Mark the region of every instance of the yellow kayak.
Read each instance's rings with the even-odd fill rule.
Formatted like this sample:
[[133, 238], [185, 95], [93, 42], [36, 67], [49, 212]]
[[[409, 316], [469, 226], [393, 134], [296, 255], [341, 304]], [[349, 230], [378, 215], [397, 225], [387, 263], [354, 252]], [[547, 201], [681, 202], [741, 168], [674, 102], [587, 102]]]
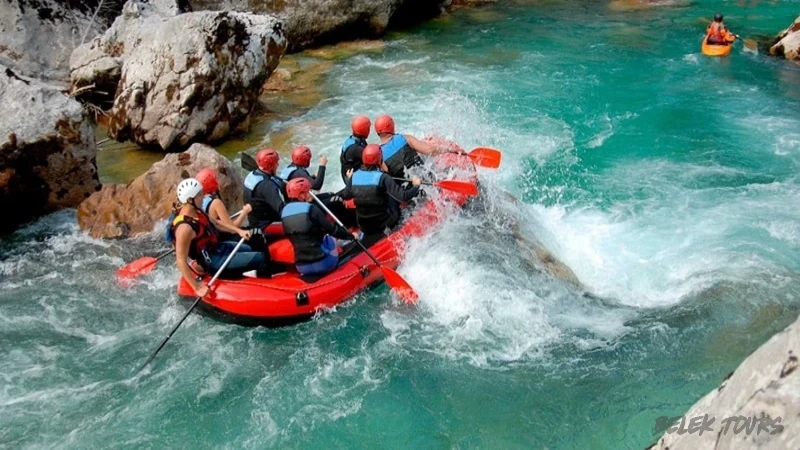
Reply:
[[703, 40], [701, 46], [701, 50], [704, 55], [718, 57], [723, 57], [728, 55], [731, 51], [732, 47], [732, 43], [727, 45], [709, 44], [707, 43], [708, 35]]

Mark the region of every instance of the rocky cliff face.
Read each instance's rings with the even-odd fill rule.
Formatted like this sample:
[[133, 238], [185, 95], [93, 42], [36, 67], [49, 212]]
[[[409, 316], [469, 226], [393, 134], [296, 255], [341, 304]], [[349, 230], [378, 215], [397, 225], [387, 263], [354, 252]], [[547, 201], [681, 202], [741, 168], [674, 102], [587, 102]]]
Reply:
[[443, 7], [451, 4], [451, 0], [270, 0], [260, 2], [245, 0], [188, 0], [194, 11], [204, 10], [221, 11], [227, 10], [249, 12], [260, 14], [271, 14], [281, 18], [285, 21], [289, 44], [288, 51], [296, 51], [313, 46], [346, 40], [381, 36], [391, 26], [401, 26], [433, 17], [441, 13]]
[[769, 51], [771, 55], [777, 56], [796, 62], [800, 62], [800, 15], [792, 24], [776, 36], [773, 46], [772, 44]]
[[[679, 420], [651, 449], [666, 450], [769, 449], [800, 449], [800, 430], [797, 426], [797, 419], [800, 414], [800, 374], [797, 370], [800, 347], [800, 318], [782, 332], [774, 336], [746, 359], [719, 387], [701, 399], [684, 415], [685, 419], [682, 425]], [[704, 423], [708, 426], [701, 434], [700, 430]]]
[[237, 128], [246, 127], [249, 114], [254, 106], [262, 86], [278, 63], [287, 45], [282, 22], [270, 16], [231, 12], [184, 12], [178, 3], [168, 0], [154, 0], [147, 2], [132, 0], [125, 4], [123, 13], [105, 34], [76, 49], [71, 60], [71, 73], [74, 89], [90, 84], [112, 86], [118, 81], [114, 103], [110, 114], [109, 136], [121, 141], [129, 139], [143, 146], [157, 146], [164, 150], [184, 147], [193, 142], [212, 142], [221, 139]]
[[101, 191], [97, 192], [80, 204], [78, 211], [78, 223], [82, 230], [88, 231], [91, 236], [102, 238], [126, 238], [138, 234], [151, 232], [159, 221], [166, 219], [173, 209], [173, 204], [176, 200], [176, 187], [181, 180], [191, 177], [204, 168], [211, 168], [216, 171], [222, 199], [232, 214], [242, 207], [242, 179], [234, 165], [211, 147], [201, 144], [194, 144], [186, 152], [169, 154], [162, 160], [152, 166], [147, 172], [128, 184], [118, 184], [104, 185]]
[[84, 41], [88, 41], [108, 27], [121, 10], [123, 0], [86, 0], [65, 2], [54, 0], [7, 0], [0, 3], [0, 63], [10, 68], [20, 75], [53, 81], [66, 82], [69, 72], [69, 59], [73, 49]]
[[0, 98], [7, 113], [0, 115], [0, 209], [3, 213], [3, 218], [0, 222], [0, 231], [10, 231], [19, 224], [60, 208], [76, 206], [100, 187], [96, 171], [95, 158], [96, 154], [94, 126], [84, 115], [81, 105], [68, 97], [55, 88], [39, 82], [21, 79], [10, 69], [0, 66]]

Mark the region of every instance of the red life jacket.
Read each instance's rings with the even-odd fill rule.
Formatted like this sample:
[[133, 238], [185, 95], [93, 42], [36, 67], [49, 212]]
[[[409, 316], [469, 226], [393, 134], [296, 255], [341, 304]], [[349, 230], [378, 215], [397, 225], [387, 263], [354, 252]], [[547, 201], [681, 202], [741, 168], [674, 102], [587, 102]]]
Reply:
[[714, 42], [721, 43], [725, 42], [726, 31], [725, 26], [721, 23], [714, 22], [709, 25], [707, 32], [709, 39], [709, 41]]
[[212, 251], [219, 241], [219, 236], [217, 231], [206, 214], [198, 210], [198, 217], [196, 218], [186, 215], [177, 215], [172, 221], [170, 229], [171, 235], [175, 237], [175, 231], [180, 224], [185, 223], [192, 228], [196, 235], [192, 240], [189, 251], [189, 256], [194, 260], [202, 261], [206, 259], [206, 255]]

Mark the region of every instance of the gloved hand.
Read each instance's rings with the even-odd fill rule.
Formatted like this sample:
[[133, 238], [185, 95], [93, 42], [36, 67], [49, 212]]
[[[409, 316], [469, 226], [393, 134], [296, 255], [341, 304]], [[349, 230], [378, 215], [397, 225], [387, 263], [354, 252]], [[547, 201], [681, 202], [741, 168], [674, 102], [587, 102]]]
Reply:
[[342, 203], [343, 201], [342, 197], [334, 194], [329, 197], [329, 202], [336, 203]]

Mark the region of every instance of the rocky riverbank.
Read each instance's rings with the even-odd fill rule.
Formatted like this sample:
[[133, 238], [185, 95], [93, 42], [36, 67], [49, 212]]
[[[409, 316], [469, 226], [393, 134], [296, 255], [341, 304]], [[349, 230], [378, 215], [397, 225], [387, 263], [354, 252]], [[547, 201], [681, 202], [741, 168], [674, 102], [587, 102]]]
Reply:
[[777, 35], [769, 51], [772, 56], [777, 56], [800, 64], [800, 15], [791, 25]]
[[661, 417], [662, 428], [656, 432], [667, 432], [650, 449], [657, 450], [772, 449], [792, 449], [800, 447], [800, 430], [795, 426], [797, 417], [800, 413], [800, 376], [797, 371], [800, 346], [800, 318], [793, 324], [774, 336], [753, 353], [714, 390], [697, 402], [683, 416], [674, 418]]

